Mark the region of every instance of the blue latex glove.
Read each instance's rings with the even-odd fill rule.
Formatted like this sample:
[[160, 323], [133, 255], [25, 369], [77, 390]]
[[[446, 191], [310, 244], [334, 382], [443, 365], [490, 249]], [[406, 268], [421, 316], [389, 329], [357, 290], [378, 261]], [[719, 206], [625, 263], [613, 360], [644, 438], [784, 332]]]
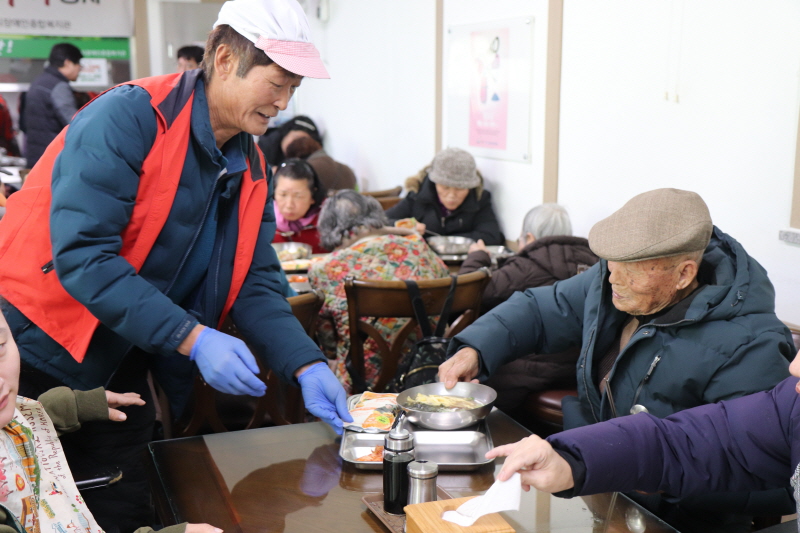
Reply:
[[234, 337], [211, 328], [206, 327], [199, 335], [190, 352], [190, 359], [196, 363], [205, 381], [214, 388], [225, 393], [239, 395], [264, 396], [267, 387], [257, 376], [259, 370], [256, 360], [244, 342]]
[[311, 414], [319, 418], [330, 425], [338, 434], [342, 434], [343, 420], [349, 423], [353, 420], [347, 408], [345, 391], [340, 383], [326, 363], [321, 362], [311, 366], [298, 377], [306, 407]]

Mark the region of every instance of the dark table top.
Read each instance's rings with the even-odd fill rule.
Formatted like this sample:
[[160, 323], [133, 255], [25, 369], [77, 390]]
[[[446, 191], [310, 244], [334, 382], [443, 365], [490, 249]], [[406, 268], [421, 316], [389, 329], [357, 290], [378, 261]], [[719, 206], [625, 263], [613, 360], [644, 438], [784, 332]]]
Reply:
[[[229, 533], [281, 531], [294, 532], [383, 532], [387, 531], [360, 499], [368, 493], [382, 493], [382, 476], [380, 471], [359, 470], [339, 458], [339, 440], [326, 424], [318, 422], [153, 442], [149, 445], [155, 501], [164, 525], [182, 522], [209, 523]], [[560, 533], [640, 532], [659, 533], [675, 531], [621, 494], [607, 494], [565, 500], [533, 490], [522, 495], [521, 510], [501, 513], [517, 532]], [[455, 498], [483, 493], [490, 487], [503, 461], [499, 460], [471, 472], [441, 472], [437, 483]], [[495, 408], [487, 419], [494, 444], [498, 445], [517, 441], [529, 435], [529, 431]]]

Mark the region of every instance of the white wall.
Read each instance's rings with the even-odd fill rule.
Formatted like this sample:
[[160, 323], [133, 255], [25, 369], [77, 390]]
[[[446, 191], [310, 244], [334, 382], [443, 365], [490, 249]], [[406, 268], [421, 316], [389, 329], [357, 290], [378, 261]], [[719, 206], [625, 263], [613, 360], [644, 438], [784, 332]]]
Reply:
[[766, 0], [756, 3], [744, 0], [688, 1], [575, 0], [565, 3], [559, 199], [571, 212], [576, 233], [585, 235], [594, 222], [610, 214], [635, 194], [661, 186], [695, 190], [707, 200], [715, 224], [736, 238], [767, 270], [776, 287], [778, 316], [787, 322], [800, 323], [800, 248], [778, 241], [778, 231], [788, 226], [798, 118], [798, 68], [800, 64], [800, 4], [790, 0]]
[[298, 113], [310, 115], [325, 130], [324, 145], [329, 154], [353, 168], [362, 190], [377, 190], [394, 187], [425, 165], [434, 156], [435, 95], [435, 3], [429, 0], [405, 0], [401, 2], [386, 0], [343, 0], [330, 3], [330, 19], [323, 23], [309, 13], [313, 40], [319, 49], [331, 75], [331, 80], [305, 79], [295, 96]]
[[[492, 192], [494, 208], [507, 239], [516, 240], [519, 235], [523, 218], [528, 210], [542, 202], [543, 177], [545, 77], [547, 44], [547, 0], [495, 0], [489, 3], [484, 0], [444, 0], [444, 18], [445, 36], [449, 27], [467, 24], [473, 24], [522, 17], [532, 17], [532, 51], [533, 65], [531, 95], [530, 126], [531, 145], [529, 162], [523, 163], [480, 157], [476, 157], [477, 164], [486, 181], [486, 188]], [[445, 128], [444, 146], [449, 146]]]

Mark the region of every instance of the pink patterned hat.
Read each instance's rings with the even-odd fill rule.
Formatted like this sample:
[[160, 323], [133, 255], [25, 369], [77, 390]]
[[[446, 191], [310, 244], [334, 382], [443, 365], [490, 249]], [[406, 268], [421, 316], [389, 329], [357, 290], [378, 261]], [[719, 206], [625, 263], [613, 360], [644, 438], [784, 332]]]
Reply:
[[307, 18], [300, 5], [294, 0], [229, 0], [223, 4], [214, 27], [225, 23], [253, 43], [258, 48], [264, 51], [270, 59], [288, 71], [301, 76], [315, 78], [330, 78], [317, 49], [311, 41]]

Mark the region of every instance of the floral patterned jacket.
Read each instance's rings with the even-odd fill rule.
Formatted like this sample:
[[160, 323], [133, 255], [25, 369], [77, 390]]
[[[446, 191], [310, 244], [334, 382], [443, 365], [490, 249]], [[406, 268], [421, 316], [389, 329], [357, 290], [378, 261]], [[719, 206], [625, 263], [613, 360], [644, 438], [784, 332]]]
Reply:
[[[309, 281], [312, 287], [324, 291], [325, 298], [317, 328], [318, 338], [323, 351], [329, 359], [334, 359], [334, 371], [348, 393], [352, 390], [351, 380], [345, 366], [346, 357], [350, 348], [348, 308], [344, 287], [344, 278], [351, 275], [359, 279], [384, 280], [419, 280], [446, 277], [450, 275], [449, 270], [438, 256], [418, 234], [408, 236], [392, 235], [371, 236], [360, 240], [348, 247], [337, 250], [323, 260], [313, 264], [309, 272]], [[368, 386], [374, 382], [380, 372], [380, 362], [375, 343], [370, 339], [364, 345], [366, 382]], [[371, 324], [378, 329], [387, 341], [391, 342], [406, 323], [408, 318], [390, 318], [370, 319]]]

